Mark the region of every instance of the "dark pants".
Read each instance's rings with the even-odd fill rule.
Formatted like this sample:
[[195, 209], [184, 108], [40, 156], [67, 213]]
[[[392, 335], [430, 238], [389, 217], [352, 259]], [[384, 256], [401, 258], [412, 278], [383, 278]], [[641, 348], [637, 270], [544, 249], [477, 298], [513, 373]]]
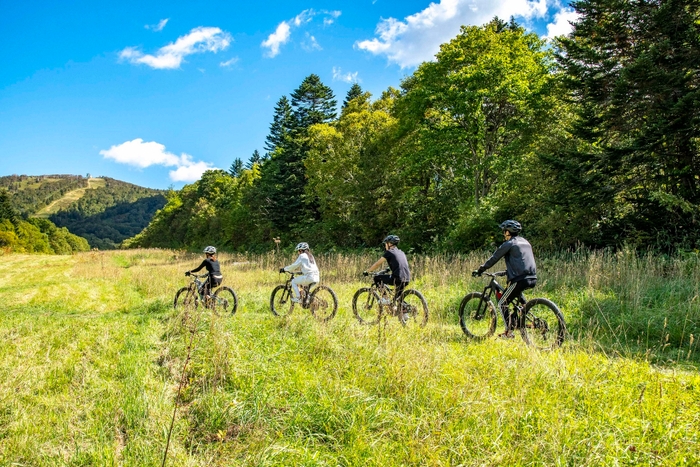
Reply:
[[214, 278], [211, 274], [209, 277], [205, 281], [200, 289], [200, 294], [205, 296], [211, 294], [211, 290], [221, 285], [223, 277], [218, 278]]
[[394, 299], [395, 300], [402, 295], [405, 288], [408, 284], [408, 282], [401, 281], [399, 278], [386, 274], [374, 276], [375, 283], [382, 283], [395, 286], [395, 290]]
[[502, 295], [498, 302], [498, 307], [502, 314], [507, 329], [511, 329], [510, 317], [508, 314], [508, 307], [516, 298], [519, 304], [524, 304], [525, 300], [523, 293], [524, 291], [535, 287], [537, 282], [536, 278], [531, 279], [525, 279], [510, 283]]

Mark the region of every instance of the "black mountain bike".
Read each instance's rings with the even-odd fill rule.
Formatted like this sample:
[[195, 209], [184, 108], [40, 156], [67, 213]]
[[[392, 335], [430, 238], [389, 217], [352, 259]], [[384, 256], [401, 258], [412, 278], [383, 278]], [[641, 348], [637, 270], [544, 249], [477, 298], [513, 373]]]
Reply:
[[[564, 318], [556, 304], [545, 298], [536, 298], [527, 300], [522, 294], [512, 302], [513, 312], [510, 306], [503, 311], [503, 318], [509, 321], [509, 330], [519, 330], [522, 338], [529, 345], [543, 350], [557, 348], [563, 343], [566, 333], [566, 326]], [[484, 339], [492, 335], [496, 329], [498, 317], [497, 309], [491, 298], [495, 293], [497, 301], [502, 295], [505, 289], [496, 281], [496, 277], [506, 276], [506, 271], [494, 273], [483, 273], [491, 279], [482, 292], [473, 292], [468, 294], [463, 298], [459, 310], [460, 325], [463, 331], [468, 337], [478, 340]]]
[[[419, 291], [412, 289], [405, 289], [401, 298], [394, 297], [394, 290], [387, 284], [373, 282], [372, 286], [360, 288], [354, 295], [352, 302], [353, 313], [360, 323], [366, 325], [374, 325], [379, 323], [383, 315], [397, 316], [402, 325], [407, 326], [415, 325], [421, 327], [426, 325], [428, 318], [428, 307], [425, 299]], [[388, 270], [372, 273], [372, 277], [382, 274], [386, 274]]]
[[[330, 287], [313, 283], [312, 284], [300, 286], [300, 301], [298, 304], [304, 309], [309, 309], [314, 317], [321, 322], [325, 322], [330, 320], [335, 316], [338, 306], [338, 301], [335, 293]], [[293, 294], [291, 281], [295, 275], [301, 275], [297, 273], [286, 272], [289, 276], [284, 284], [276, 286], [272, 292], [270, 300], [270, 305], [272, 313], [277, 316], [287, 316], [291, 314], [294, 308], [297, 303], [292, 301]], [[315, 285], [314, 291], [309, 290]]]
[[192, 306], [196, 309], [201, 302], [205, 308], [210, 309], [216, 313], [230, 313], [232, 316], [237, 310], [238, 300], [236, 294], [231, 288], [224, 286], [217, 288], [211, 295], [205, 296], [200, 292], [207, 279], [200, 280], [208, 277], [208, 274], [196, 275], [198, 274], [190, 274], [192, 281], [189, 285], [178, 290], [175, 296], [173, 304], [176, 309], [182, 307]]

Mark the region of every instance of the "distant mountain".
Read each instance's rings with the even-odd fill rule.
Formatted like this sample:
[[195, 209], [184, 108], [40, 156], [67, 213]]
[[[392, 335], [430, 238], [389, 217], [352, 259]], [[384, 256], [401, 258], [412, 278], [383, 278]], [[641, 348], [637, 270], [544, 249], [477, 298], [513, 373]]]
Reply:
[[164, 191], [146, 188], [106, 177], [93, 178], [71, 175], [52, 175], [38, 176], [15, 175], [0, 178], [0, 189], [4, 188], [8, 190], [11, 202], [18, 213], [24, 218], [33, 217], [47, 218], [59, 227], [65, 227], [72, 233], [87, 239], [93, 248], [108, 249], [117, 248], [122, 241], [139, 233], [148, 225], [156, 211], [164, 206], [166, 202]]

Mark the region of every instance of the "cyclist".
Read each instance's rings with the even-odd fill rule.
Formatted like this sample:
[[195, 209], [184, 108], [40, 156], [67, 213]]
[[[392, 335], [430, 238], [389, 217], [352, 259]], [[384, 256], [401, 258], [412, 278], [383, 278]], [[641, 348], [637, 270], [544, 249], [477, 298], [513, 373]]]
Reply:
[[501, 258], [505, 258], [508, 285], [498, 302], [506, 326], [505, 331], [498, 337], [510, 338], [514, 337], [508, 311], [508, 307], [513, 300], [522, 297], [523, 291], [535, 287], [537, 282], [536, 271], [536, 264], [530, 243], [524, 238], [519, 235], [522, 229], [521, 224], [514, 220], [506, 220], [499, 226], [503, 233], [505, 241], [477, 270], [473, 271], [472, 276], [477, 277], [497, 263]]
[[200, 295], [206, 298], [210, 295], [212, 288], [217, 287], [222, 284], [223, 278], [220, 268], [220, 265], [216, 257], [217, 252], [215, 246], [208, 246], [202, 251], [206, 256], [202, 263], [195, 269], [185, 272], [186, 277], [192, 273], [196, 273], [205, 267], [209, 275], [207, 279], [204, 282], [199, 291]]
[[397, 247], [401, 239], [395, 235], [388, 235], [382, 242], [384, 245], [385, 251], [382, 257], [378, 260], [367, 270], [362, 273], [366, 276], [371, 272], [381, 267], [384, 262], [388, 264], [391, 274], [381, 274], [374, 277], [374, 281], [377, 283], [381, 282], [387, 284], [395, 286], [394, 302], [403, 294], [403, 291], [410, 281], [411, 277], [410, 271], [405, 253]]
[[301, 272], [301, 274], [292, 279], [292, 286], [293, 294], [291, 302], [298, 303], [300, 299], [299, 285], [311, 285], [320, 282], [320, 273], [314, 257], [310, 251], [308, 243], [304, 242], [300, 242], [295, 249], [298, 253], [298, 257], [294, 263], [280, 269], [280, 273], [287, 272]]

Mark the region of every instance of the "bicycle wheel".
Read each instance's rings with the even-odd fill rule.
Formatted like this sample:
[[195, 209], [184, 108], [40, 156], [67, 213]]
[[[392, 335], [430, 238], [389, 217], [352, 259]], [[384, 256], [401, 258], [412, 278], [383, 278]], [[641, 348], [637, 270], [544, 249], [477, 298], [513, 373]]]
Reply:
[[235, 314], [237, 310], [238, 300], [236, 294], [231, 288], [225, 286], [217, 289], [214, 293], [211, 302], [211, 307], [214, 312], [223, 314], [230, 313], [231, 315]]
[[496, 309], [492, 301], [486, 298], [483, 293], [477, 292], [473, 292], [466, 295], [461, 302], [459, 310], [459, 318], [461, 328], [467, 337], [478, 340], [484, 339], [492, 335], [495, 331], [497, 323], [497, 316]]
[[550, 350], [561, 346], [565, 338], [566, 332], [566, 326], [564, 318], [556, 304], [549, 300], [544, 298], [537, 298], [529, 300], [525, 305], [523, 311], [525, 319], [521, 318], [520, 327], [521, 336], [527, 344], [542, 350]]
[[401, 312], [398, 317], [401, 323], [405, 326], [410, 327], [408, 326], [424, 327], [428, 320], [428, 307], [425, 299], [420, 292], [412, 289], [404, 290], [401, 306]]
[[194, 290], [189, 287], [182, 287], [176, 294], [174, 300], [173, 305], [175, 309], [179, 309], [188, 307], [192, 306], [196, 309], [199, 304], [199, 299], [198, 295]]
[[270, 304], [271, 310], [274, 315], [282, 317], [290, 315], [292, 313], [295, 303], [291, 301], [292, 295], [291, 290], [283, 285], [278, 285], [273, 290], [270, 300]]
[[317, 286], [311, 294], [309, 298], [309, 307], [313, 316], [318, 320], [322, 322], [328, 321], [334, 317], [337, 311], [338, 303], [337, 297], [334, 291], [330, 287], [324, 286]]
[[353, 312], [360, 324], [367, 325], [374, 325], [379, 322], [380, 310], [380, 298], [376, 290], [369, 287], [365, 287], [359, 289], [355, 294], [352, 300], [352, 306]]

